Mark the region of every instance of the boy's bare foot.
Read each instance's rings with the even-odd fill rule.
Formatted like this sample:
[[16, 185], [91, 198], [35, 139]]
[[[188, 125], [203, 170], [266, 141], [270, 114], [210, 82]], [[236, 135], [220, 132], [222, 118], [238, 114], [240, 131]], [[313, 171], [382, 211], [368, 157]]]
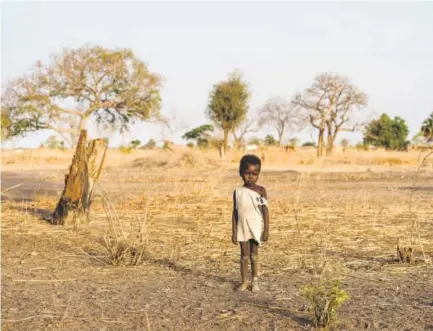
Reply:
[[237, 290], [243, 292], [241, 291], [245, 291], [248, 287], [248, 282], [244, 281], [246, 282], [242, 282], [240, 286], [239, 286]]
[[260, 290], [258, 284], [258, 280], [254, 278], [253, 277], [252, 284], [252, 292], [259, 292]]

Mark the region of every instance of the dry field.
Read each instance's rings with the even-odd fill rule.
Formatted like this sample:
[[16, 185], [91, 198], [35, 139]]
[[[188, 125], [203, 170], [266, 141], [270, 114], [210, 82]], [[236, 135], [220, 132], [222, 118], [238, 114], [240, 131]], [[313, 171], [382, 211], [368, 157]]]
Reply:
[[[180, 148], [173, 152], [137, 151], [127, 155], [110, 149], [91, 214], [92, 223], [75, 229], [49, 225], [43, 218], [55, 209], [72, 154], [68, 151], [55, 153], [45, 150], [2, 153], [2, 330], [310, 330], [313, 315], [299, 292], [303, 286], [317, 283], [321, 279], [339, 279], [350, 298], [340, 309], [337, 330], [433, 330], [433, 174], [431, 161], [417, 175], [418, 153], [361, 152], [350, 150], [320, 162], [314, 160], [314, 150], [305, 149], [292, 152], [266, 151], [260, 182], [269, 192], [271, 221], [270, 240], [261, 247], [261, 293], [234, 292], [239, 280], [239, 248], [231, 243], [231, 193], [240, 182], [236, 169], [241, 153], [229, 153], [224, 163], [218, 160], [215, 152], [191, 152]], [[146, 249], [142, 264], [137, 266], [111, 265], [105, 238], [114, 232], [130, 240], [141, 239]], [[398, 238], [403, 246], [412, 245], [415, 251], [415, 264], [397, 262], [396, 246]]]

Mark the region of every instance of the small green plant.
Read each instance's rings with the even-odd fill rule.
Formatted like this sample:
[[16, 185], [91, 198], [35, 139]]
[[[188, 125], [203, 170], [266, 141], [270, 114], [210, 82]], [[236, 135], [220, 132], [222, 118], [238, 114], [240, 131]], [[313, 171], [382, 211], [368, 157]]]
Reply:
[[301, 296], [307, 300], [308, 300], [315, 315], [314, 321], [315, 327], [326, 327], [331, 323], [337, 321], [337, 310], [349, 297], [346, 292], [340, 288], [340, 281], [322, 281], [317, 285], [308, 285], [303, 287], [301, 291]]

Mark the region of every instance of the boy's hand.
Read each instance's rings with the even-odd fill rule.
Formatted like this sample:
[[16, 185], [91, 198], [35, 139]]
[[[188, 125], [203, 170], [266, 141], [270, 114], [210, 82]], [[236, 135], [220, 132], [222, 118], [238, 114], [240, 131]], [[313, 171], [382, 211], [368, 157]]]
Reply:
[[232, 236], [232, 243], [236, 245], [238, 244], [237, 238], [237, 234], [235, 233], [233, 233]]
[[262, 240], [264, 242], [268, 241], [268, 239], [269, 235], [267, 231], [265, 231], [262, 235], [261, 241]]

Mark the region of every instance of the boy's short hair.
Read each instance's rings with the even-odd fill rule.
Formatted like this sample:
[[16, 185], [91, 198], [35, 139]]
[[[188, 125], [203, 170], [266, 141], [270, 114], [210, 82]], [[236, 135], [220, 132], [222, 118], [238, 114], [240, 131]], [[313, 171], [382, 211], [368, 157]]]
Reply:
[[250, 154], [246, 154], [248, 155], [245, 155], [241, 158], [239, 168], [239, 173], [241, 177], [242, 175], [242, 173], [245, 172], [248, 167], [248, 165], [257, 165], [259, 166], [259, 170], [261, 170], [261, 162], [260, 158], [255, 155]]

